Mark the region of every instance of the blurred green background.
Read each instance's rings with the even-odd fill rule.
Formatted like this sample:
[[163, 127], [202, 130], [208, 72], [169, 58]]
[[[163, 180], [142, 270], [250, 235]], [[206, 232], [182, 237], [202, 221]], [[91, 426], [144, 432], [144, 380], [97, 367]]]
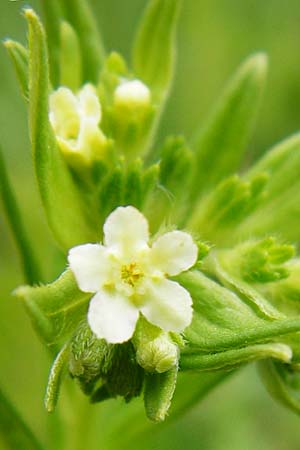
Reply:
[[[247, 55], [258, 50], [266, 50], [270, 60], [270, 72], [264, 100], [249, 149], [250, 158], [255, 158], [274, 143], [300, 128], [300, 0], [266, 0], [184, 0], [179, 26], [177, 70], [172, 93], [160, 131], [160, 137], [175, 132], [182, 132], [189, 137], [202, 122], [230, 74]], [[219, 387], [202, 403], [179, 421], [163, 428], [144, 444], [137, 442], [136, 449], [177, 450], [185, 448], [195, 450], [300, 450], [300, 419], [274, 403], [263, 389], [254, 367], [248, 367]], [[50, 363], [44, 350], [34, 334], [23, 309], [9, 293], [23, 281], [20, 266], [13, 241], [3, 214], [0, 217], [1, 246], [0, 284], [1, 288], [0, 309], [0, 384], [39, 436], [43, 435], [46, 425], [46, 414], [43, 409], [43, 396]], [[55, 276], [46, 269], [54, 257], [49, 234], [41, 211], [31, 164], [27, 131], [26, 109], [5, 50], [0, 48], [0, 140], [26, 223], [29, 232], [38, 249], [38, 255], [43, 266], [46, 280]], [[147, 0], [92, 0], [107, 48], [119, 50], [129, 59], [134, 30]], [[26, 42], [26, 28], [20, 9], [29, 2], [0, 0], [0, 38], [10, 37]], [[30, 5], [39, 10], [38, 1], [31, 1]]]

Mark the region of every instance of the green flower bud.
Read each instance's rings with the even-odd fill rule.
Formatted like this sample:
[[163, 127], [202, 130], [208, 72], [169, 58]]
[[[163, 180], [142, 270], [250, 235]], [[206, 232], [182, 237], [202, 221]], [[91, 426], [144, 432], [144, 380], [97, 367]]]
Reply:
[[148, 372], [155, 372], [162, 373], [167, 371], [178, 364], [179, 349], [176, 344], [174, 344], [170, 338], [166, 333], [162, 333], [159, 337], [139, 347], [136, 354], [136, 358], [139, 365], [144, 368]]

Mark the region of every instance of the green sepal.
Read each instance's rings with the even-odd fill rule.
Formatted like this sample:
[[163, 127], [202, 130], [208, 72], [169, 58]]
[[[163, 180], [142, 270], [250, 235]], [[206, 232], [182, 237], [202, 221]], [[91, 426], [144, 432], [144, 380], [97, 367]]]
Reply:
[[49, 345], [64, 343], [67, 338], [71, 336], [79, 322], [86, 316], [88, 304], [91, 294], [85, 293], [79, 290], [74, 277], [70, 270], [67, 270], [55, 281], [51, 284], [33, 287], [29, 286], [22, 286], [16, 289], [13, 293], [23, 302], [37, 332], [44, 342]]
[[248, 283], [231, 273], [227, 266], [230, 262], [226, 259], [226, 255], [221, 251], [212, 251], [209, 256], [206, 263], [207, 264], [206, 269], [209, 273], [215, 277], [226, 287], [238, 295], [240, 299], [251, 307], [255, 311], [258, 316], [267, 320], [282, 319], [287, 317], [279, 311], [254, 287]]
[[40, 444], [35, 436], [11, 403], [0, 389], [0, 432], [1, 444], [4, 444], [6, 450], [44, 450], [44, 447]]
[[277, 401], [299, 415], [300, 413], [300, 369], [299, 364], [290, 364], [292, 365], [284, 364], [270, 359], [258, 363], [259, 372], [262, 380], [267, 390], [271, 395]]
[[121, 395], [125, 400], [127, 402], [140, 395], [142, 390], [144, 378], [144, 371], [137, 363], [135, 359], [135, 351], [130, 341], [123, 344], [110, 345], [108, 355], [106, 355], [105, 364], [101, 368], [100, 376], [101, 380], [100, 385], [97, 390], [96, 388], [90, 398], [92, 403], [97, 403], [108, 398], [114, 398]]
[[235, 239], [233, 229], [238, 227], [241, 222], [250, 215], [250, 214], [258, 205], [264, 195], [266, 183], [268, 182], [268, 177], [267, 173], [257, 173], [251, 180], [247, 180], [236, 175], [227, 178], [218, 184], [215, 189], [200, 200], [193, 212], [190, 216], [187, 224], [190, 229], [200, 233], [204, 237], [215, 243], [227, 244], [230, 240]]
[[186, 213], [190, 214], [189, 207], [187, 200], [187, 195], [194, 168], [194, 156], [186, 143], [184, 138], [180, 136], [169, 137], [165, 142], [160, 152], [160, 183], [170, 194], [174, 198], [173, 219], [176, 222], [180, 221], [182, 224], [183, 220], [182, 218]]
[[83, 77], [83, 82], [90, 82], [97, 84], [105, 56], [105, 51], [99, 29], [95, 19], [95, 16], [90, 7], [88, 1], [84, 0], [59, 0], [65, 17], [75, 30], [78, 36], [81, 50]]
[[228, 369], [236, 368], [243, 364], [262, 359], [271, 358], [277, 359], [286, 363], [290, 363], [292, 356], [292, 349], [287, 345], [279, 343], [267, 343], [265, 344], [251, 345], [246, 347], [214, 353], [204, 354], [194, 352], [196, 353], [181, 354], [180, 367], [183, 370], [204, 370], [204, 371]]
[[82, 62], [80, 50], [80, 45], [78, 37], [75, 31], [71, 25], [67, 22], [62, 22], [60, 26], [60, 40], [61, 44], [60, 51], [60, 85], [69, 87], [75, 94], [79, 89], [82, 84]]
[[21, 44], [19, 42], [8, 39], [3, 43], [6, 48], [12, 61], [17, 77], [22, 95], [28, 100], [28, 50]]
[[171, 405], [172, 398], [175, 391], [178, 371], [178, 367], [175, 367], [166, 372], [158, 374], [146, 374], [145, 378], [144, 399], [145, 408], [147, 416], [151, 421], [158, 422], [164, 421]]
[[25, 15], [28, 21], [29, 29], [29, 76], [30, 80], [29, 103], [30, 130], [35, 168], [42, 201], [46, 212], [49, 224], [57, 240], [63, 249], [67, 249], [79, 243], [96, 241], [98, 236], [98, 228], [92, 215], [76, 187], [60, 151], [48, 118], [48, 101], [49, 89], [48, 60], [45, 34], [42, 25], [34, 11], [27, 9]]
[[297, 317], [300, 313], [300, 258], [294, 258], [286, 264], [286, 268], [289, 273], [288, 277], [275, 282], [256, 285], [256, 288], [266, 297], [267, 297], [274, 306], [285, 314], [290, 317]]
[[47, 386], [44, 402], [46, 410], [50, 413], [54, 411], [58, 400], [59, 393], [60, 387], [65, 370], [66, 369], [69, 356], [69, 343], [65, 344], [57, 355], [52, 365], [49, 376]]
[[161, 104], [168, 93], [172, 79], [175, 59], [175, 34], [180, 4], [180, 0], [152, 0], [149, 4], [146, 10], [136, 37], [135, 44], [133, 51], [133, 66], [135, 74], [149, 86], [152, 92], [155, 103]]
[[299, 228], [298, 224], [300, 215], [299, 204], [300, 199], [299, 195], [300, 147], [300, 135], [297, 134], [281, 142], [268, 152], [261, 159], [246, 175], [246, 178], [250, 180], [262, 171], [268, 175], [268, 182], [266, 183], [264, 196], [260, 200], [258, 207], [252, 213], [241, 225], [237, 231], [237, 236], [240, 238], [251, 235], [262, 236], [266, 234], [280, 234], [291, 241], [299, 239]]
[[103, 223], [108, 215], [118, 206], [122, 203], [124, 191], [124, 171], [120, 164], [118, 165], [108, 173], [105, 177], [102, 184], [99, 196], [99, 208], [102, 218]]
[[247, 144], [260, 101], [265, 79], [267, 63], [265, 54], [258, 53], [248, 58], [237, 71], [229, 83], [215, 109], [194, 140], [194, 145], [197, 162], [197, 167], [192, 188], [191, 199], [197, 198], [201, 193], [227, 176], [234, 173], [237, 169]]
[[256, 283], [266, 283], [278, 281], [286, 278], [291, 274], [286, 263], [295, 256], [295, 247], [291, 245], [280, 243], [275, 237], [269, 237], [259, 240], [250, 240], [238, 245], [232, 249], [218, 251], [219, 258], [230, 273], [239, 278], [251, 284]]

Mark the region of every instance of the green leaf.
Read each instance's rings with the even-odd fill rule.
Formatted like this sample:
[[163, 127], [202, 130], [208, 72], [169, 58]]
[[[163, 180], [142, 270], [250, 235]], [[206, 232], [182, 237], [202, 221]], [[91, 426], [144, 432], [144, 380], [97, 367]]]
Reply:
[[300, 374], [299, 365], [287, 365], [276, 361], [268, 360], [259, 362], [258, 366], [262, 381], [263, 381], [266, 388], [273, 398], [296, 413], [300, 415]]
[[51, 345], [58, 343], [64, 343], [67, 338], [70, 337], [80, 321], [86, 316], [88, 304], [91, 294], [84, 293], [78, 289], [77, 284], [71, 271], [67, 270], [55, 281], [51, 284], [36, 287], [26, 286], [22, 286], [15, 290], [14, 294], [23, 301], [28, 313], [37, 332], [46, 344]]
[[41, 196], [50, 226], [57, 240], [63, 248], [67, 249], [79, 243], [96, 241], [98, 236], [98, 224], [95, 224], [95, 216], [88, 209], [86, 203], [77, 190], [68, 168], [59, 149], [48, 118], [48, 100], [49, 90], [47, 46], [44, 30], [36, 14], [28, 8], [25, 13], [29, 26], [30, 93], [29, 102], [30, 130], [35, 168]]
[[56, 357], [51, 368], [48, 381], [44, 403], [46, 409], [49, 413], [54, 411], [57, 403], [60, 387], [64, 370], [68, 361], [70, 352], [69, 347], [69, 343], [65, 344]]
[[21, 215], [17, 201], [10, 182], [1, 150], [0, 153], [0, 194], [8, 221], [18, 249], [21, 260], [23, 271], [26, 281], [30, 284], [37, 282], [41, 280], [41, 276], [38, 264], [30, 241], [24, 226], [23, 219]]
[[49, 57], [50, 61], [50, 69], [51, 81], [54, 87], [57, 87], [59, 83], [60, 71], [60, 44], [61, 46], [60, 37], [60, 23], [62, 16], [62, 11], [60, 3], [60, 0], [41, 0], [41, 2], [43, 9], [47, 34], [48, 44]]
[[194, 146], [197, 162], [197, 167], [192, 188], [191, 196], [194, 200], [202, 193], [225, 177], [234, 173], [239, 166], [242, 155], [245, 150], [260, 101], [265, 79], [267, 62], [265, 54], [258, 53], [248, 59], [242, 65], [229, 83], [215, 109], [194, 140]]
[[97, 84], [105, 56], [105, 52], [100, 33], [95, 18], [95, 16], [91, 9], [87, 0], [60, 0], [61, 5], [67, 20], [77, 32], [81, 49], [82, 64], [83, 72], [83, 78], [86, 83], [88, 81]]
[[144, 400], [147, 417], [154, 422], [160, 422], [164, 420], [170, 407], [172, 398], [175, 390], [177, 378], [178, 368], [174, 367], [168, 371], [160, 374], [146, 374], [145, 379], [145, 383]]
[[7, 450], [42, 450], [43, 448], [37, 440], [36, 438], [15, 409], [0, 390], [0, 429], [1, 439], [5, 444]]
[[154, 0], [150, 1], [139, 29], [137, 35], [133, 52], [133, 66], [135, 74], [147, 84], [151, 88], [155, 103], [161, 103], [165, 98], [168, 92], [173, 75], [173, 70], [175, 59], [175, 34], [180, 2], [179, 0]]
[[82, 83], [82, 68], [79, 39], [71, 25], [66, 22], [62, 22], [60, 29], [61, 44], [60, 55], [60, 85], [67, 86], [74, 92], [78, 91]]
[[19, 83], [22, 95], [28, 100], [28, 51], [23, 45], [18, 42], [11, 40], [5, 40], [4, 44], [11, 58]]
[[[234, 293], [197, 271], [192, 271], [181, 275], [177, 277], [178, 282], [189, 291], [192, 297], [194, 313], [192, 323], [185, 331], [185, 335], [187, 342], [186, 352], [190, 351], [210, 352], [214, 353], [255, 344], [268, 342], [272, 340], [278, 341], [284, 335], [300, 331], [300, 317], [287, 318], [268, 303], [265, 298], [261, 304], [262, 297], [258, 296], [250, 302], [248, 298], [241, 298]], [[273, 318], [269, 315], [273, 313]]]
[[291, 361], [292, 351], [290, 347], [284, 344], [278, 343], [271, 343], [269, 344], [262, 344], [231, 350], [216, 353], [204, 354], [193, 353], [189, 354], [182, 354], [180, 361], [180, 366], [182, 370], [216, 370], [234, 368], [246, 363], [247, 363], [257, 360], [269, 358], [274, 358], [282, 361], [288, 363]]
[[260, 200], [259, 207], [255, 209], [251, 215], [245, 220], [237, 230], [237, 235], [241, 238], [254, 234], [259, 236], [263, 236], [267, 233], [276, 234], [280, 233], [284, 237], [289, 240], [298, 240], [300, 235], [299, 229], [300, 207], [300, 185], [299, 181], [300, 159], [300, 135], [297, 134], [277, 145], [272, 149], [250, 170], [246, 176], [249, 180], [262, 171], [268, 175], [268, 182], [266, 183], [264, 196]]

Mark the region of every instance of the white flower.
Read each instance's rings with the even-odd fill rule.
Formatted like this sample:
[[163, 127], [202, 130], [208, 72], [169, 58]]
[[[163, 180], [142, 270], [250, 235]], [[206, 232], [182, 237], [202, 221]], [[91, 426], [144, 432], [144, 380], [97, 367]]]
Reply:
[[62, 151], [68, 156], [73, 155], [81, 155], [89, 163], [94, 159], [101, 156], [106, 145], [107, 140], [99, 126], [101, 119], [101, 106], [95, 88], [90, 84], [86, 84], [75, 96], [71, 90], [65, 87], [60, 87], [50, 95], [49, 102], [50, 109], [49, 116], [50, 122], [53, 128]]
[[149, 88], [143, 83], [140, 80], [136, 79], [134, 80], [126, 80], [122, 81], [116, 89], [114, 93], [114, 100], [116, 105], [123, 107], [134, 109], [142, 107], [146, 107], [150, 104], [151, 98], [151, 94]]
[[159, 237], [150, 248], [148, 244], [149, 236], [147, 219], [133, 206], [119, 207], [110, 214], [104, 225], [104, 245], [98, 244], [86, 244], [72, 248], [69, 253], [68, 260], [79, 287], [83, 292], [96, 292], [90, 303], [88, 314], [88, 322], [92, 330], [98, 338], [104, 338], [108, 343], [123, 343], [132, 337], [140, 312], [150, 322], [165, 331], [182, 332], [192, 321], [192, 300], [190, 294], [178, 283], [167, 279], [168, 276], [173, 276], [192, 267], [197, 259], [197, 247], [189, 234], [181, 231], [171, 231]]

